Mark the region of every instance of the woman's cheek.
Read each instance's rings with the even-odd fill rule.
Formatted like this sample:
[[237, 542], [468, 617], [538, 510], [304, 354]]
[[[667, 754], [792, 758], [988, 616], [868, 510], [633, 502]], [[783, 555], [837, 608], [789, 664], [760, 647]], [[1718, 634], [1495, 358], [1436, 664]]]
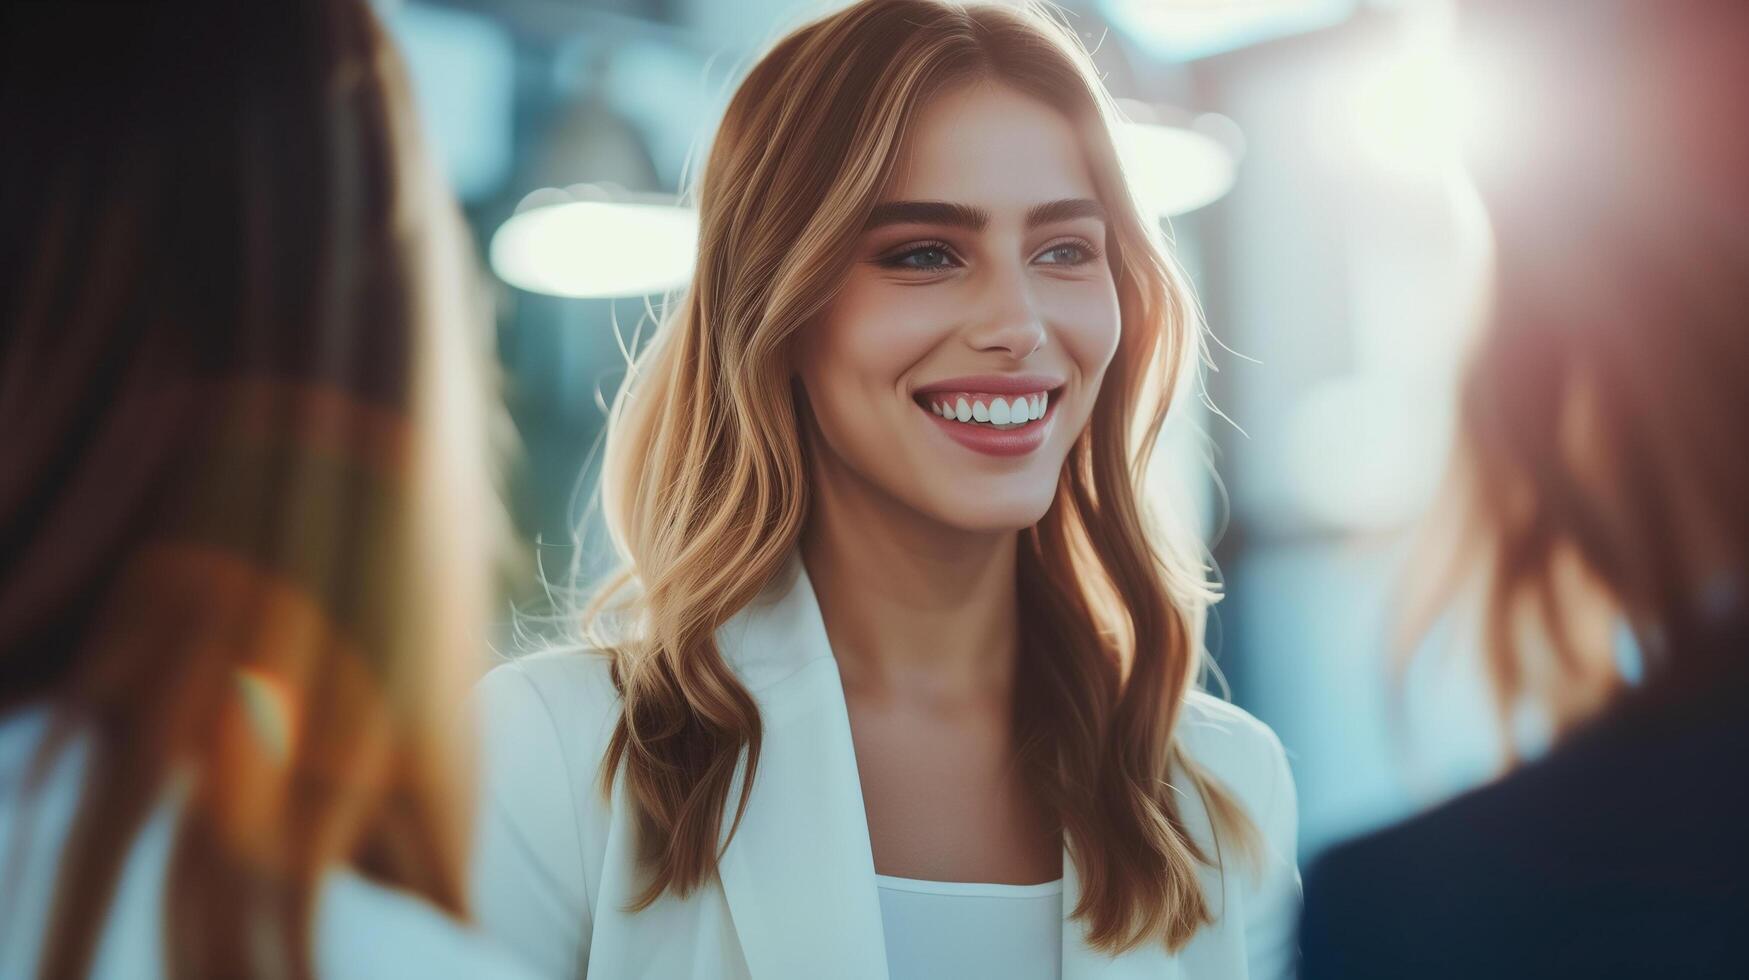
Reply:
[[1067, 354], [1082, 375], [1090, 380], [1098, 378], [1115, 354], [1121, 335], [1121, 312], [1115, 288], [1108, 279], [1097, 282], [1069, 284], [1054, 297], [1048, 318], [1056, 326], [1052, 336], [1065, 346]]
[[935, 298], [921, 295], [927, 287], [889, 286], [884, 289], [867, 289], [859, 292], [855, 306], [844, 309], [845, 347], [868, 378], [890, 390], [903, 374], [925, 358], [941, 341], [953, 319]]

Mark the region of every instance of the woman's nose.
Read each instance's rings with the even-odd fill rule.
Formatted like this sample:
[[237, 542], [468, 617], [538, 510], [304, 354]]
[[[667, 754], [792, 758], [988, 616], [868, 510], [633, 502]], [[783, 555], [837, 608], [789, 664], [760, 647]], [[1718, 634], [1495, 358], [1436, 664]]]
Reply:
[[1043, 347], [1046, 341], [1046, 329], [1033, 298], [1024, 270], [1004, 269], [990, 276], [990, 283], [979, 298], [982, 314], [973, 319], [974, 326], [968, 334], [968, 342], [978, 351], [1004, 351], [1015, 360], [1021, 360]]

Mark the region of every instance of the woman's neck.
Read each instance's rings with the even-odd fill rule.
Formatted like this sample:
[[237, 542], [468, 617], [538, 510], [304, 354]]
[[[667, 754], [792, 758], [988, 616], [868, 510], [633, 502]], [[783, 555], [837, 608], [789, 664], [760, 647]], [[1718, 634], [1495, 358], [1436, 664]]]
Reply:
[[933, 520], [858, 479], [841, 474], [815, 482], [811, 514], [801, 542], [802, 557], [817, 596], [831, 645], [849, 695], [874, 699], [918, 699], [944, 707], [1008, 700], [1019, 642], [1016, 570], [1018, 535], [1015, 531], [969, 532]]

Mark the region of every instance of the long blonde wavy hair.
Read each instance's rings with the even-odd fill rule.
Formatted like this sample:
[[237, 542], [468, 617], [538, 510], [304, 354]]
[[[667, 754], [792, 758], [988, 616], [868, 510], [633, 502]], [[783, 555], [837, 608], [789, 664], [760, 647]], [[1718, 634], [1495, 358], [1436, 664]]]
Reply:
[[1120, 300], [1123, 335], [1086, 429], [1071, 448], [1049, 513], [1022, 534], [1019, 575], [1024, 638], [1016, 707], [1017, 743], [1028, 779], [1059, 821], [1083, 885], [1078, 907], [1092, 945], [1115, 952], [1154, 940], [1178, 949], [1213, 915], [1196, 877], [1197, 864], [1219, 862], [1195, 842], [1181, 817], [1175, 782], [1202, 795], [1220, 839], [1254, 847], [1254, 829], [1231, 796], [1191, 764], [1174, 737], [1175, 720], [1202, 664], [1200, 615], [1215, 596], [1199, 547], [1157, 541], [1142, 505], [1141, 480], [1183, 366], [1200, 352], [1200, 324], [1184, 281], [1127, 186], [1111, 137], [1116, 113], [1075, 33], [1040, 6], [959, 5], [931, 0], [865, 0], [788, 34], [754, 66], [729, 103], [697, 190], [702, 229], [695, 277], [638, 358], [612, 406], [600, 493], [602, 512], [626, 567], [603, 585], [583, 614], [592, 645], [609, 651], [624, 707], [606, 755], [601, 790], [608, 794], [623, 763], [650, 881], [633, 906], [642, 910], [670, 888], [683, 896], [714, 874], [720, 825], [740, 754], [746, 750], [746, 776], [734, 819], [745, 807], [757, 768], [762, 732], [757, 704], [720, 656], [713, 633], [778, 573], [808, 520], [810, 493], [792, 359], [796, 338], [831, 301], [845, 273], [850, 248], [892, 176], [902, 141], [921, 107], [947, 87], [975, 80], [997, 81], [1044, 101], [1070, 118], [1082, 136], [1098, 193], [1112, 216], [1106, 249]]

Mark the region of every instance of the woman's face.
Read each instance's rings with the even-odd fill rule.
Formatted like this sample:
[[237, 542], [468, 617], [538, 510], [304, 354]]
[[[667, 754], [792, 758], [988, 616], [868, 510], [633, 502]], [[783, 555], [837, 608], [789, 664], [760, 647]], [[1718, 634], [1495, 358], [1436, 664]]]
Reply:
[[857, 242], [842, 291], [801, 339], [798, 372], [817, 423], [824, 478], [853, 477], [922, 515], [967, 531], [1014, 530], [1035, 524], [1049, 509], [1068, 450], [1085, 425], [1120, 335], [1119, 304], [1105, 252], [1106, 226], [1074, 127], [1051, 107], [1006, 87], [977, 82], [945, 93], [927, 105], [914, 124], [896, 175]]

